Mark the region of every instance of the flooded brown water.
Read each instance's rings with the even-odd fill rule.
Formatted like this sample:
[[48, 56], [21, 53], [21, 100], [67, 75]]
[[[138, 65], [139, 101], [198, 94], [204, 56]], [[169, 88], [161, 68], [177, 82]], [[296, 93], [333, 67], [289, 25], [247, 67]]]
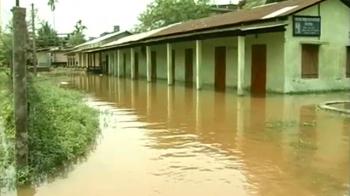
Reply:
[[72, 196], [76, 195], [93, 196], [108, 195], [143, 196], [199, 196], [266, 195], [270, 196], [293, 195], [348, 195], [350, 188], [349, 176], [350, 172], [350, 118], [316, 109], [316, 105], [328, 100], [349, 99], [350, 93], [287, 96], [271, 95], [265, 98], [237, 97], [234, 92], [219, 93], [209, 90], [198, 91], [178, 85], [170, 88], [163, 82], [148, 84], [144, 81], [133, 81], [121, 79], [95, 76], [76, 76], [73, 83], [74, 87], [87, 92], [89, 96], [88, 103], [99, 110], [102, 132], [95, 150], [85, 160], [73, 167], [61, 177], [31, 189], [21, 189], [16, 195], [27, 196], [37, 195], [42, 196]]

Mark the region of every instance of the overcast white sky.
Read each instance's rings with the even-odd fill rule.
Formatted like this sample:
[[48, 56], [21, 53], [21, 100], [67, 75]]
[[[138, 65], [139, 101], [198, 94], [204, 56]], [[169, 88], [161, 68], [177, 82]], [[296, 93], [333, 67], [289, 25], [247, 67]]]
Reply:
[[[55, 18], [55, 27], [59, 33], [68, 33], [72, 31], [76, 22], [81, 19], [87, 27], [87, 36], [97, 36], [106, 31], [112, 31], [114, 25], [120, 25], [121, 30], [128, 30], [134, 27], [138, 22], [137, 17], [146, 7], [152, 0], [58, 0], [54, 14], [54, 17], [47, 4], [47, 0], [21, 0], [21, 7], [25, 7], [29, 10], [31, 3], [34, 3], [38, 10], [38, 14], [40, 19], [46, 20], [53, 24], [53, 18]], [[14, 6], [15, 0], [0, 0], [1, 6], [1, 16], [2, 24], [7, 24], [11, 17], [10, 9]], [[220, 3], [236, 2], [238, 0], [213, 0], [213, 2]]]

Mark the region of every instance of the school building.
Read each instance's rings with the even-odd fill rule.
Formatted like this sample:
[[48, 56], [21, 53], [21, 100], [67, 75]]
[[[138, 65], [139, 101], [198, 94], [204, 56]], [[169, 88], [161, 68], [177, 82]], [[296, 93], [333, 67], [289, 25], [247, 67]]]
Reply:
[[[282, 2], [270, 4], [249, 9], [236, 11], [171, 25], [166, 27], [147, 32], [124, 37], [89, 50], [90, 55], [98, 54], [106, 59], [104, 64], [94, 65], [103, 67], [104, 73], [120, 77], [129, 77], [133, 79], [145, 78], [148, 82], [154, 82], [158, 80], [166, 80], [170, 86], [178, 82], [185, 83], [199, 89], [205, 86], [212, 86], [219, 91], [224, 91], [228, 88], [235, 88], [240, 96], [247, 92], [258, 95], [268, 92], [288, 93], [339, 90], [350, 89], [350, 0], [288, 0]], [[92, 66], [94, 59], [85, 63], [88, 67]]]

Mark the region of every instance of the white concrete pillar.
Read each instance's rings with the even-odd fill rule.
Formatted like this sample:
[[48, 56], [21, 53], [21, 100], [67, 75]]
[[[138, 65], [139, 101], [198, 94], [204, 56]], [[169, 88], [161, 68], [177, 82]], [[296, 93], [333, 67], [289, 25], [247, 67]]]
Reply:
[[201, 74], [202, 60], [202, 41], [200, 40], [196, 40], [196, 86], [197, 90], [200, 90], [202, 86]]
[[118, 77], [121, 77], [122, 76], [121, 63], [121, 52], [119, 48], [117, 51], [117, 73]]
[[151, 50], [150, 46], [146, 46], [146, 56], [147, 72], [147, 81], [150, 82], [152, 81], [151, 76]]
[[245, 64], [245, 37], [243, 36], [238, 36], [238, 72], [237, 91], [238, 95], [240, 96], [244, 95], [244, 82]]
[[166, 46], [167, 48], [167, 73], [168, 85], [173, 85], [173, 76], [172, 61], [172, 45], [169, 43], [168, 42]]
[[131, 79], [134, 80], [135, 78], [135, 53], [134, 48], [131, 48], [130, 51], [130, 56], [131, 72]]

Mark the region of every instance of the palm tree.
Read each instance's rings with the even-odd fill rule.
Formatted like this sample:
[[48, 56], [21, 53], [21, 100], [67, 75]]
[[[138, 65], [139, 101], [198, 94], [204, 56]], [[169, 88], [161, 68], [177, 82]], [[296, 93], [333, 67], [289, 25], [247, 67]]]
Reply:
[[54, 12], [56, 7], [55, 6], [55, 5], [58, 0], [48, 0], [48, 4], [50, 7], [51, 11], [53, 11]]
[[55, 5], [58, 1], [59, 0], [48, 0], [48, 4], [52, 12], [53, 16], [53, 25], [55, 29], [55, 13], [54, 13], [56, 8]]

